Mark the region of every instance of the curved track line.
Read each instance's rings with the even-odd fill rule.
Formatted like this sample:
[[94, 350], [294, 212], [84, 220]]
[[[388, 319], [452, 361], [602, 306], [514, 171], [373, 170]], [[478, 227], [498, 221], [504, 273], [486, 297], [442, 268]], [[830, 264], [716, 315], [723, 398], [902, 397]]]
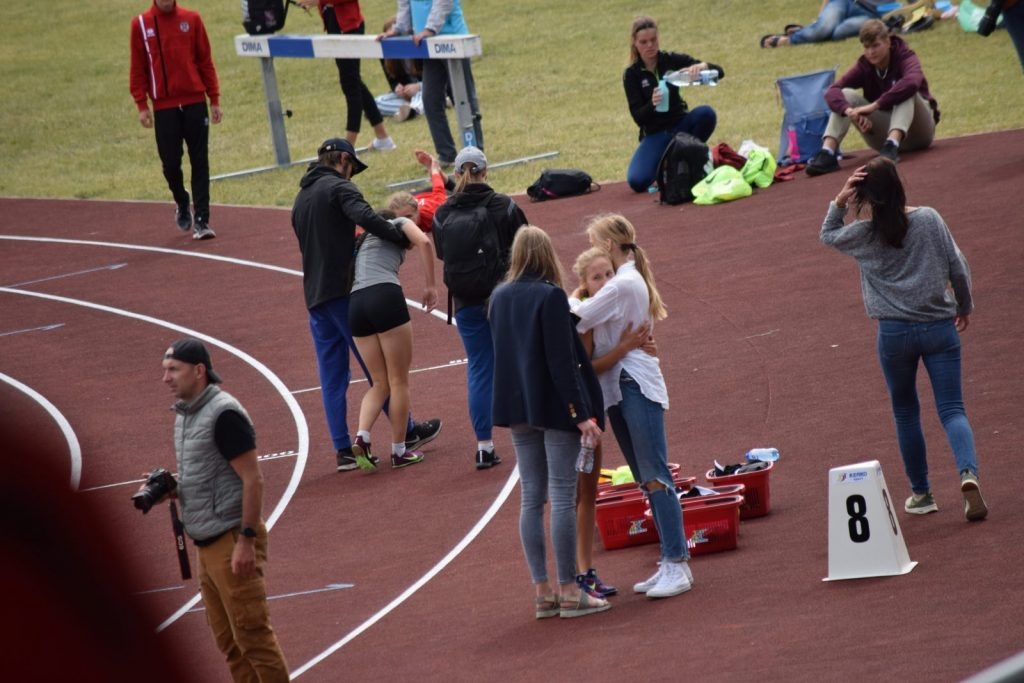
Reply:
[[[0, 235], [0, 240], [66, 244], [78, 246], [92, 246], [169, 254], [204, 259], [267, 270], [295, 276], [302, 277], [302, 271], [238, 258], [176, 249], [120, 243], [60, 238], [8, 235]], [[436, 308], [430, 314], [439, 319], [447, 321], [447, 313]], [[422, 310], [422, 303], [405, 298], [407, 305], [418, 310]], [[455, 325], [454, 316], [451, 324]]]
[[517, 465], [512, 471], [504, 486], [487, 511], [474, 526], [452, 550], [421, 577], [387, 605], [339, 640], [298, 668], [290, 673], [292, 681], [321, 662], [371, 627], [404, 602], [454, 560], [483, 530], [504, 504], [519, 480]]
[[[293, 472], [285, 491], [266, 521], [267, 530], [272, 528], [294, 495], [306, 465], [309, 444], [308, 425], [298, 403], [284, 384], [273, 372], [262, 363], [240, 349], [215, 338], [185, 327], [149, 316], [86, 301], [60, 296], [0, 287], [0, 293], [5, 293], [38, 298], [92, 309], [137, 320], [168, 329], [200, 339], [237, 357], [247, 363], [268, 380], [275, 388], [291, 411], [296, 427], [298, 439], [297, 458]], [[192, 599], [157, 627], [158, 633], [172, 624], [198, 602], [201, 596], [197, 593]]]
[[70, 423], [56, 407], [50, 401], [30, 387], [5, 374], [0, 373], [0, 380], [7, 383], [36, 401], [55, 421], [63, 434], [68, 445], [71, 464], [70, 486], [73, 490], [77, 490], [80, 484], [82, 462], [80, 444]]

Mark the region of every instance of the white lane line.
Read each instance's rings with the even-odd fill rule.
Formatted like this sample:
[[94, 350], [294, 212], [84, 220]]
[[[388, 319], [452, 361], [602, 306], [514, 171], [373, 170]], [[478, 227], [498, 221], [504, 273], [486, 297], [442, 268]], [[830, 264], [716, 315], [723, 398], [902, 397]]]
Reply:
[[0, 332], [0, 337], [21, 334], [40, 331], [48, 331], [62, 327], [66, 323], [57, 323], [53, 324], [47, 325], [32, 328], [28, 328], [4, 332]]
[[514, 467], [504, 486], [489, 508], [462, 540], [443, 558], [418, 580], [387, 605], [339, 640], [298, 668], [291, 672], [292, 681], [321, 662], [371, 627], [403, 603], [459, 556], [464, 549], [478, 536], [497, 513], [510, 495], [519, 480], [518, 467]]
[[[299, 404], [279, 377], [262, 363], [240, 349], [220, 340], [192, 329], [146, 315], [91, 302], [54, 295], [0, 287], [0, 292], [43, 299], [92, 309], [141, 321], [199, 339], [221, 349], [247, 363], [272, 384], [290, 410], [294, 420], [298, 438], [297, 461], [288, 484], [277, 504], [266, 521], [267, 528], [271, 529], [284, 511], [297, 489], [306, 465], [309, 446], [308, 426]], [[157, 627], [157, 632], [164, 630], [190, 609], [201, 599], [199, 593]]]
[[78, 440], [70, 423], [56, 407], [44, 396], [25, 384], [5, 374], [0, 373], [0, 380], [12, 386], [16, 389], [27, 395], [42, 407], [58, 425], [68, 445], [71, 468], [70, 483], [72, 490], [77, 490], [81, 477], [81, 448]]
[[[80, 490], [82, 493], [127, 486], [136, 486], [146, 481], [146, 477], [141, 478], [89, 487]], [[258, 456], [258, 461], [263, 462], [271, 460], [289, 457], [295, 457], [298, 455], [296, 451], [289, 450]]]
[[[160, 247], [88, 240], [80, 240], [60, 238], [13, 235], [0, 235], [1, 240], [64, 244], [79, 246], [94, 246], [99, 247], [161, 253], [205, 259], [277, 272], [295, 276], [302, 277], [303, 271], [243, 259], [213, 254]], [[436, 308], [429, 314], [439, 319], [447, 321], [447, 312]], [[406, 304], [416, 310], [423, 311], [421, 303], [407, 298]], [[452, 325], [457, 326], [453, 317]]]
[[4, 285], [13, 288], [61, 279], [64, 279], [80, 275], [88, 274], [96, 272], [117, 270], [126, 266], [126, 263], [114, 264], [87, 269], [69, 273], [60, 274], [12, 284]]
[[[469, 363], [466, 358], [449, 361], [448, 363], [411, 370], [409, 374], [416, 374], [429, 371], [454, 367], [458, 367]], [[321, 391], [321, 386], [317, 385], [318, 386], [301, 389], [293, 390], [293, 395], [318, 391]], [[367, 381], [365, 377], [351, 380], [350, 384], [362, 383]]]

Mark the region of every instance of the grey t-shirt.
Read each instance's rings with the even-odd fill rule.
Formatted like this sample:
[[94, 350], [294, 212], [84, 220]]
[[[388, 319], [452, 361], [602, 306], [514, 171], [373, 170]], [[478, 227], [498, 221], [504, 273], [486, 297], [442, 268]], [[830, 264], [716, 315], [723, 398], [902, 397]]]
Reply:
[[865, 308], [869, 317], [917, 322], [950, 319], [962, 314], [969, 314], [973, 308], [969, 267], [941, 216], [931, 207], [919, 207], [908, 212], [909, 226], [901, 248], [893, 248], [871, 232], [871, 220], [858, 220], [844, 226], [845, 210], [838, 208], [832, 201], [820, 231], [821, 242], [853, 257], [858, 263]]
[[[399, 285], [398, 271], [405, 258], [405, 249], [393, 243], [381, 239], [372, 234], [367, 234], [356, 256], [352, 292], [375, 285], [388, 283]], [[401, 226], [398, 222], [403, 219], [396, 219], [391, 222]]]

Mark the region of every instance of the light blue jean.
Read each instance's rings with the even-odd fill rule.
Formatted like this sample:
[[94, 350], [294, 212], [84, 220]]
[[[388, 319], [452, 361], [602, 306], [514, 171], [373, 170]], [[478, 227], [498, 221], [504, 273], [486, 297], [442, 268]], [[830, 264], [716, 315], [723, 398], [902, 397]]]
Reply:
[[646, 192], [657, 177], [660, 162], [663, 154], [677, 132], [687, 132], [705, 142], [711, 137], [717, 124], [717, 115], [714, 109], [704, 104], [691, 110], [685, 115], [671, 128], [664, 131], [648, 134], [643, 137], [633, 155], [627, 169], [627, 181], [633, 192]]
[[546, 500], [550, 500], [551, 543], [554, 550], [557, 578], [559, 585], [574, 582], [576, 574], [576, 502], [577, 474], [575, 470], [575, 460], [579, 450], [580, 436], [579, 431], [544, 430], [521, 424], [512, 426], [511, 435], [521, 479], [521, 507], [519, 524], [522, 547], [533, 582], [540, 583], [548, 580], [544, 526], [544, 508]]
[[814, 22], [797, 31], [790, 36], [790, 41], [792, 45], [833, 40], [841, 40], [858, 35], [861, 27], [868, 19], [880, 18], [878, 14], [862, 6], [853, 0], [829, 0], [819, 14]]
[[881, 366], [890, 394], [899, 448], [913, 493], [920, 494], [930, 491], [925, 441], [920, 419], [920, 406], [916, 386], [918, 362], [923, 360], [932, 386], [936, 407], [959, 471], [968, 470], [977, 474], [975, 443], [972, 430], [964, 410], [961, 380], [961, 348], [960, 339], [953, 320], [914, 323], [894, 320], [879, 320], [877, 346]]
[[[620, 374], [621, 402], [606, 409], [617, 442], [635, 479], [645, 492], [660, 539], [662, 560], [676, 562], [689, 559], [689, 552], [684, 534], [682, 511], [672, 480], [667, 460], [667, 446], [664, 424], [664, 410], [661, 405], [645, 397], [635, 380], [624, 370]], [[658, 480], [664, 487], [654, 490], [647, 490], [645, 483]]]
[[[308, 311], [309, 326], [317, 359], [323, 405], [330, 435], [335, 450], [350, 448], [352, 444], [347, 422], [347, 390], [351, 379], [350, 350], [354, 355], [370, 385], [372, 381], [363, 361], [354, 345], [348, 317], [348, 297], [341, 297], [324, 303]], [[406, 431], [412, 431], [414, 424], [410, 413]], [[387, 413], [387, 401], [384, 408]]]
[[458, 331], [467, 355], [467, 395], [470, 418], [477, 441], [489, 441], [492, 437], [492, 408], [494, 361], [494, 352], [490, 326], [487, 318], [485, 305], [462, 306], [454, 315]]

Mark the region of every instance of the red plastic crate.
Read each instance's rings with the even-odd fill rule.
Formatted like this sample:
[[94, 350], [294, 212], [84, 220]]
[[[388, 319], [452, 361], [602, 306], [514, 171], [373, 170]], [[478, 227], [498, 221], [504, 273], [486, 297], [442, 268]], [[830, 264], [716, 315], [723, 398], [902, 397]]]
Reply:
[[650, 543], [658, 542], [659, 538], [653, 519], [645, 516], [647, 505], [643, 492], [633, 484], [632, 490], [612, 495], [598, 496], [596, 508], [596, 520], [603, 547], [608, 550]]
[[715, 495], [696, 498], [682, 499], [684, 531], [690, 553], [695, 556], [737, 548], [741, 514], [740, 510], [744, 500], [743, 495]]
[[775, 462], [768, 462], [768, 467], [764, 469], [746, 473], [720, 476], [714, 476], [714, 469], [708, 471], [705, 476], [708, 482], [715, 486], [743, 483], [746, 487], [744, 494], [745, 501], [740, 510], [740, 519], [747, 519], [767, 515], [770, 510], [770, 475]]

